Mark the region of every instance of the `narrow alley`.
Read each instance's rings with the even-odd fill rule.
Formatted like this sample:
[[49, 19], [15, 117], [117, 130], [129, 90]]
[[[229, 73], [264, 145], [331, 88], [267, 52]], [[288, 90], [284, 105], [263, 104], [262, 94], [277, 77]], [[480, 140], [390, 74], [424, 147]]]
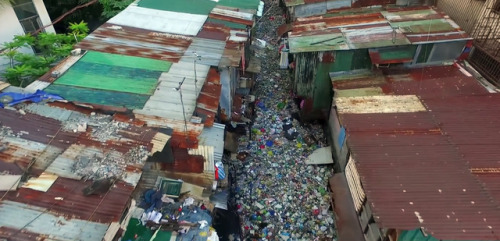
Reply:
[[236, 182], [232, 185], [234, 196], [234, 203], [241, 220], [243, 240], [331, 240], [336, 237], [333, 212], [330, 207], [330, 197], [327, 186], [328, 178], [332, 176], [333, 165], [306, 165], [306, 159], [313, 151], [327, 145], [322, 124], [303, 123], [299, 113], [300, 101], [293, 96], [292, 76], [290, 69], [280, 69], [280, 51], [287, 53], [287, 48], [277, 36], [277, 28], [286, 21], [284, 13], [276, 2], [266, 1], [264, 14], [257, 24], [256, 31], [258, 47], [254, 46], [255, 53], [262, 63], [261, 73], [258, 77], [254, 92], [256, 98], [254, 118], [249, 125], [246, 135], [239, 138], [238, 157], [231, 162]]

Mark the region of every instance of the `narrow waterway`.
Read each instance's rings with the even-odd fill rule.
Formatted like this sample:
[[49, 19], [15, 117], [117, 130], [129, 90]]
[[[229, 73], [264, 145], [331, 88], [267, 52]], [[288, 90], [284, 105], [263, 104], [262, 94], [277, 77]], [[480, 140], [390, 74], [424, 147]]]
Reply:
[[277, 27], [286, 22], [284, 13], [277, 3], [265, 1], [264, 15], [256, 25], [255, 37], [266, 42], [266, 46], [254, 47], [255, 54], [262, 62], [262, 69], [257, 81], [254, 93], [256, 97], [254, 118], [248, 134], [239, 138], [239, 158], [230, 161], [233, 176], [232, 191], [232, 204], [240, 218], [242, 233], [233, 235], [233, 240], [333, 240], [336, 236], [333, 213], [331, 209], [327, 183], [333, 172], [333, 166], [306, 165], [305, 160], [314, 150], [327, 145], [323, 126], [319, 124], [301, 123], [298, 115], [300, 102], [293, 97], [292, 74], [288, 69], [281, 70], [279, 65], [281, 44], [276, 33]]

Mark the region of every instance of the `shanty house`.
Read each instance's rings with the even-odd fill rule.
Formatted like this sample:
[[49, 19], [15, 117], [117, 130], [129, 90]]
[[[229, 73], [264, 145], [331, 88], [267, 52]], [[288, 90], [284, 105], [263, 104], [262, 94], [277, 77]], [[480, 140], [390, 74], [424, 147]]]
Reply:
[[362, 8], [299, 19], [292, 23], [292, 28], [288, 35], [290, 53], [294, 54], [295, 75], [294, 84], [296, 94], [304, 99], [303, 113], [319, 113], [319, 118], [326, 118], [330, 105], [332, 95], [330, 79], [330, 72], [333, 76], [356, 75], [356, 70], [364, 69], [369, 70], [373, 68], [383, 69], [392, 68], [403, 68], [420, 66], [450, 64], [460, 57], [466, 46], [471, 46], [471, 38], [454, 22], [445, 14], [432, 7], [406, 7]]
[[498, 187], [499, 183], [497, 149], [499, 126], [495, 123], [498, 116], [500, 95], [493, 90], [484, 88], [471, 74], [461, 67], [452, 65], [389, 71], [333, 81], [335, 94], [330, 115], [329, 125], [338, 171], [330, 182], [333, 192], [333, 201], [336, 211], [339, 240], [359, 240], [376, 241], [381, 240], [404, 241], [444, 240], [498, 240], [500, 218]]
[[221, 1], [217, 3], [206, 0], [206, 6], [181, 1], [165, 3], [160, 1], [144, 0], [132, 4], [93, 32], [75, 46], [80, 50], [66, 59], [48, 73], [27, 87], [27, 91], [41, 89], [56, 94], [77, 105], [112, 113], [123, 120], [129, 120], [149, 126], [162, 129], [162, 139], [167, 141], [166, 147], [152, 157], [151, 161], [157, 162], [157, 168], [176, 173], [206, 174], [208, 181], [204, 183], [210, 186], [214, 178], [214, 164], [222, 159], [224, 142], [225, 126], [217, 123], [224, 119], [224, 111], [238, 112], [233, 106], [240, 75], [240, 67], [245, 66], [245, 49], [249, 42], [248, 27], [253, 26], [254, 17], [260, 1]]

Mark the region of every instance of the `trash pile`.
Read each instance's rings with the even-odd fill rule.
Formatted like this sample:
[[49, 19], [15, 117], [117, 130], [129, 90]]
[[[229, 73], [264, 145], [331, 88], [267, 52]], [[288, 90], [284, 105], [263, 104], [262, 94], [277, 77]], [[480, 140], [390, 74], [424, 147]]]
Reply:
[[72, 167], [73, 172], [78, 175], [84, 177], [85, 180], [95, 180], [113, 177], [121, 177], [124, 173], [127, 167], [127, 166], [142, 165], [146, 160], [150, 152], [143, 146], [139, 146], [131, 149], [126, 153], [124, 155], [116, 151], [111, 150], [105, 153], [98, 149], [90, 151], [91, 155], [80, 155], [76, 157], [76, 161]]
[[209, 201], [196, 199], [187, 193], [180, 193], [182, 181], [165, 178], [159, 178], [156, 187], [145, 191], [141, 197], [139, 205], [132, 213], [126, 233], [123, 235], [122, 240], [169, 240], [173, 236], [177, 236], [175, 240], [218, 241], [219, 239], [217, 233], [212, 226], [212, 214], [213, 206]]
[[[273, 5], [262, 18], [257, 27], [257, 37], [267, 42], [266, 49], [256, 53], [263, 63], [261, 74], [258, 78], [255, 91], [256, 100], [255, 118], [246, 136], [240, 137], [238, 155], [231, 160], [232, 171], [236, 173], [236, 183], [233, 183], [234, 202], [242, 221], [243, 240], [331, 240], [337, 237], [334, 225], [334, 215], [330, 206], [330, 195], [327, 188], [328, 179], [333, 175], [333, 167], [329, 166], [306, 165], [305, 161], [314, 150], [327, 146], [322, 126], [300, 123], [299, 105], [295, 103], [292, 91], [291, 75], [288, 70], [280, 70], [280, 60], [277, 44], [277, 36], [271, 36], [285, 20], [279, 7]], [[266, 6], [271, 3], [266, 0]]]

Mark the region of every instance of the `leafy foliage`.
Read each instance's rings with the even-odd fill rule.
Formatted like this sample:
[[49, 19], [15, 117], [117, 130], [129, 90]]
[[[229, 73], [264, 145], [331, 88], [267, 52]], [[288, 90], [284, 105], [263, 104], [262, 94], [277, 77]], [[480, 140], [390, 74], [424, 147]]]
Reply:
[[[89, 29], [86, 23], [82, 21], [79, 23], [71, 23], [69, 27], [70, 32], [66, 34], [42, 33], [35, 36], [30, 35], [30, 34], [15, 36], [12, 42], [8, 42], [3, 44], [4, 51], [0, 53], [1, 57], [9, 58], [10, 66], [3, 75], [12, 85], [25, 87], [37, 78], [49, 71], [52, 64], [69, 55], [75, 44], [83, 39], [88, 34]], [[19, 50], [23, 48], [31, 48], [37, 53], [36, 55], [23, 53]]]
[[102, 15], [106, 18], [110, 18], [116, 15], [134, 1], [132, 0], [99, 0], [100, 4], [103, 6], [103, 10]]

